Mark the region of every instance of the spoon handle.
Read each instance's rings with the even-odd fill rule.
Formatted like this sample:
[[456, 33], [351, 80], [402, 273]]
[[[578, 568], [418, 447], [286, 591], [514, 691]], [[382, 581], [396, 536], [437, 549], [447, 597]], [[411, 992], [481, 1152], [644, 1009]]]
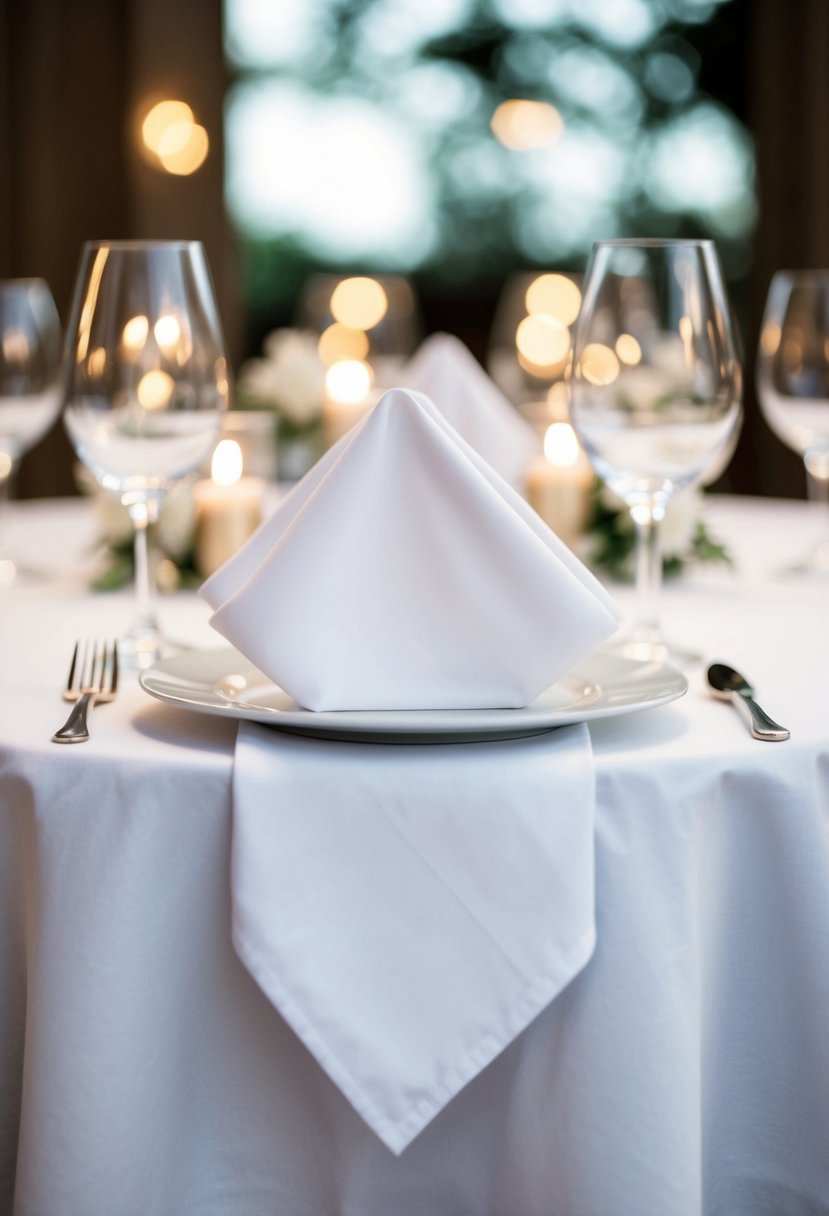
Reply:
[[747, 692], [731, 692], [731, 700], [744, 715], [750, 727], [752, 736], [756, 739], [764, 741], [781, 741], [790, 738], [790, 731], [777, 723], [767, 715]]

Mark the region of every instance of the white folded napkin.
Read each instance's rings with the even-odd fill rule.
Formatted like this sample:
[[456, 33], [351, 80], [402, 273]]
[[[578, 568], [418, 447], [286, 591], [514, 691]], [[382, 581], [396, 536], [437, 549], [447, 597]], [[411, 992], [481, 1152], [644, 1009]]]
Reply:
[[541, 451], [540, 438], [490, 378], [465, 345], [453, 335], [438, 333], [427, 338], [400, 374], [400, 384], [428, 396], [452, 426], [508, 483], [522, 491], [526, 482], [528, 465]]
[[519, 707], [528, 704], [614, 631], [618, 620], [610, 597], [573, 554], [448, 423], [427, 397], [395, 388], [311, 470], [246, 546], [203, 585], [202, 593], [215, 610], [211, 624], [300, 704], [312, 710], [411, 709]]
[[594, 774], [586, 725], [567, 727], [536, 738], [473, 745], [417, 746], [346, 743], [294, 737], [243, 721], [235, 755], [232, 866], [233, 937], [236, 950], [263, 990], [361, 1116], [393, 1152], [399, 1153], [459, 1090], [519, 1034], [587, 962], [594, 947], [593, 835]]

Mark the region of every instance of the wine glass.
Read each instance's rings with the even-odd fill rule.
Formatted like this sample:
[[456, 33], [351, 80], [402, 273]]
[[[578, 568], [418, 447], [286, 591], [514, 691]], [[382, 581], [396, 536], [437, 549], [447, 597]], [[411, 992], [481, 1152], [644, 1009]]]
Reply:
[[[824, 510], [824, 517], [829, 523], [829, 513], [825, 509], [829, 502], [829, 270], [785, 271], [776, 272], [770, 284], [762, 326], [757, 362], [757, 389], [763, 415], [776, 436], [801, 456], [805, 465], [809, 500]], [[829, 574], [829, 539], [828, 535], [794, 568], [802, 572], [823, 575]]]
[[[48, 285], [39, 278], [0, 281], [0, 506], [4, 517], [8, 517], [15, 478], [22, 455], [39, 441], [52, 425], [60, 408], [61, 331], [57, 310]], [[0, 583], [10, 583], [19, 571], [19, 565], [0, 541]]]
[[635, 658], [688, 662], [698, 657], [693, 652], [667, 643], [660, 626], [658, 604], [662, 573], [659, 531], [668, 503], [677, 491], [702, 480], [733, 442], [741, 419], [741, 370], [732, 316], [714, 243], [706, 240], [629, 239], [596, 242], [587, 266], [582, 307], [576, 321], [570, 375], [572, 422], [598, 475], [629, 508], [635, 531], [636, 616], [615, 645], [624, 653]]
[[201, 243], [193, 241], [104, 241], [85, 244], [77, 276], [67, 341], [64, 422], [77, 454], [103, 487], [118, 494], [134, 525], [136, 617], [119, 648], [126, 664], [144, 668], [173, 647], [162, 636], [156, 617], [154, 575], [148, 556], [147, 528], [156, 521], [166, 493], [174, 483], [199, 470], [215, 445], [229, 397], [228, 371], [223, 339], [207, 262]]

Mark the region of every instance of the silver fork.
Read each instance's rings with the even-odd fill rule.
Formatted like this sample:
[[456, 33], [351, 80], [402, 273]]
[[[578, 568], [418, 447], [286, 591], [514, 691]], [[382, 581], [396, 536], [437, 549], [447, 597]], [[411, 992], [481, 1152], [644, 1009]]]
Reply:
[[96, 641], [76, 642], [63, 699], [75, 703], [64, 726], [53, 735], [53, 741], [59, 743], [75, 743], [87, 740], [89, 736], [87, 721], [89, 711], [94, 703], [112, 701], [116, 695], [118, 682], [118, 650], [116, 642], [102, 643]]

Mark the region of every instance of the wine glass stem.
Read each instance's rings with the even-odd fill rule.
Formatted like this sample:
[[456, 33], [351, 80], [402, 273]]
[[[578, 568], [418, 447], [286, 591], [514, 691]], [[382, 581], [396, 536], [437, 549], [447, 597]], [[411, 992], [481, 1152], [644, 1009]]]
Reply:
[[[17, 571], [11, 548], [11, 540], [13, 529], [13, 507], [14, 487], [17, 469], [16, 461], [8, 460], [7, 464], [0, 465], [0, 584], [11, 583], [15, 578]], [[5, 453], [0, 453], [1, 462]]]
[[135, 599], [136, 617], [131, 631], [132, 635], [157, 635], [159, 631], [155, 606], [155, 576], [150, 560], [148, 537], [148, 527], [154, 516], [151, 500], [141, 500], [130, 504], [129, 511], [134, 529]]
[[806, 469], [807, 477], [807, 488], [808, 498], [810, 502], [826, 506], [829, 505], [829, 475], [823, 476], [814, 471], [807, 465]]
[[665, 514], [665, 507], [660, 503], [642, 502], [631, 505], [630, 510], [635, 530], [635, 572], [636, 606], [633, 633], [654, 638], [659, 636], [659, 605], [662, 577], [662, 561], [660, 543], [660, 526]]
[[820, 453], [807, 452], [804, 458], [807, 478], [807, 488], [808, 498], [814, 509], [822, 514], [821, 535], [808, 560], [808, 568], [816, 572], [825, 573], [829, 570], [829, 498], [829, 455], [825, 451]]

